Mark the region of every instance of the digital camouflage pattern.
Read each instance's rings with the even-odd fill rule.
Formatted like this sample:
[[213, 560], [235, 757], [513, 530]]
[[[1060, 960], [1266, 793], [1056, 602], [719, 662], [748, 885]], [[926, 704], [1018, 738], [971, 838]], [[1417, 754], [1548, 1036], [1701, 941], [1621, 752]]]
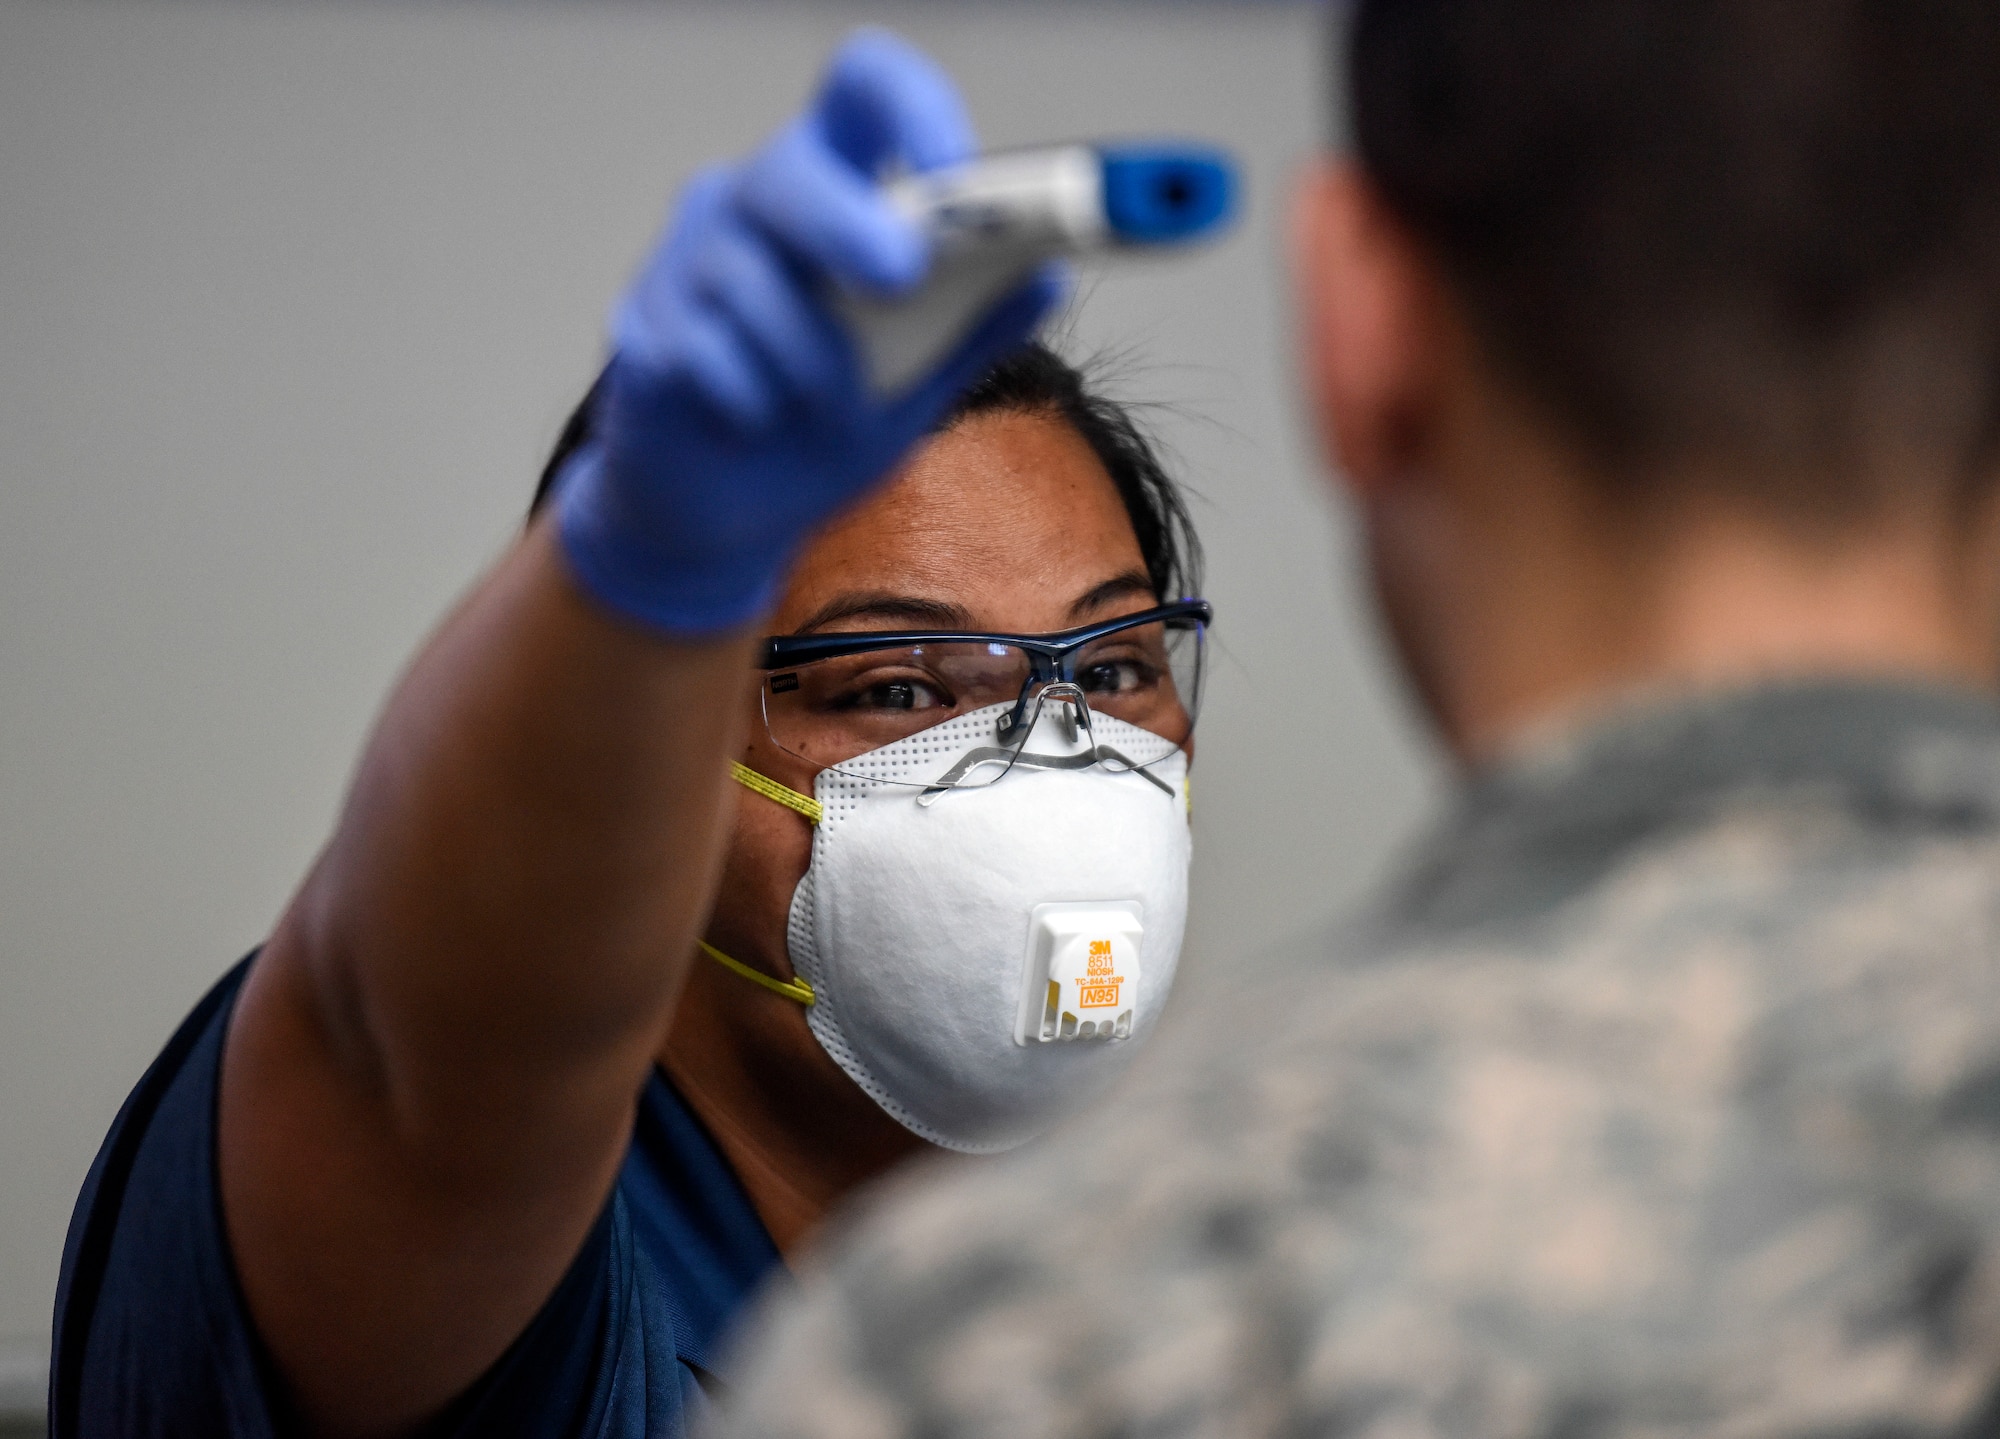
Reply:
[[895, 1204], [862, 1224], [778, 1311], [745, 1370], [728, 1434], [744, 1439], [1000, 1436], [1507, 1436], [1522, 1439], [1971, 1435], [2000, 1429], [2000, 713], [1970, 694], [1855, 685], [1786, 688], [1635, 712], [1535, 749], [1470, 787], [1371, 919], [1278, 983], [1275, 1001], [1208, 1013], [1157, 1048], [1113, 1107], [1023, 1155], [902, 1183]]

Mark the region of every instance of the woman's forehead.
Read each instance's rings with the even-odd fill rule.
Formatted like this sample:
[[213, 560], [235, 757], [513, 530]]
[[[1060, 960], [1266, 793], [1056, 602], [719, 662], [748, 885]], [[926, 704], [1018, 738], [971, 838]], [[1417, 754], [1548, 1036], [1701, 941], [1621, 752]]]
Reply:
[[804, 551], [776, 619], [783, 632], [795, 629], [848, 595], [902, 595], [950, 606], [973, 617], [978, 628], [1040, 630], [1071, 624], [1075, 603], [1122, 575], [1144, 575], [1146, 567], [1127, 511], [1110, 476], [1085, 440], [1060, 419], [1036, 414], [994, 413], [971, 417], [925, 443], [890, 484], [822, 532]]

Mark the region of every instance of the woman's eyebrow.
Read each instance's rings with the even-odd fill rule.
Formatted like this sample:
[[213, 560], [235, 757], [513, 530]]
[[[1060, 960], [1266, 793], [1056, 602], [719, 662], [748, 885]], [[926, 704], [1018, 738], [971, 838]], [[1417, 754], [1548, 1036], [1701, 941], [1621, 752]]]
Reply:
[[900, 625], [913, 628], [968, 630], [973, 628], [969, 612], [954, 603], [921, 597], [881, 592], [863, 592], [835, 596], [808, 617], [793, 633], [804, 635], [835, 624], [864, 619], [886, 625]]
[[1093, 612], [1110, 604], [1135, 598], [1142, 598], [1154, 603], [1158, 601], [1151, 578], [1141, 571], [1131, 570], [1098, 584], [1071, 604], [1070, 613], [1073, 618], [1082, 619], [1089, 617]]
[[[847, 626], [858, 620], [870, 622], [857, 628], [894, 626], [968, 631], [978, 630], [971, 612], [958, 604], [937, 599], [878, 591], [867, 591], [836, 595], [811, 614], [792, 632], [802, 636], [836, 625]], [[1082, 620], [1108, 605], [1137, 598], [1152, 601], [1155, 593], [1149, 576], [1134, 569], [1098, 583], [1071, 604], [1070, 615]]]

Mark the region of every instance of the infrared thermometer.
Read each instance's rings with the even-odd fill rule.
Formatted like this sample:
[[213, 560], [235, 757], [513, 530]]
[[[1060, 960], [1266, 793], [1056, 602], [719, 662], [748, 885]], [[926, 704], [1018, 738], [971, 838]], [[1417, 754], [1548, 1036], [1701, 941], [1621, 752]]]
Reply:
[[1198, 145], [1074, 145], [993, 154], [957, 166], [894, 178], [883, 187], [888, 202], [930, 235], [933, 269], [914, 294], [891, 300], [841, 293], [833, 303], [860, 343], [876, 391], [896, 395], [939, 363], [992, 305], [1050, 258], [1158, 251], [1214, 236], [1232, 219], [1236, 187], [1234, 165], [1223, 152]]

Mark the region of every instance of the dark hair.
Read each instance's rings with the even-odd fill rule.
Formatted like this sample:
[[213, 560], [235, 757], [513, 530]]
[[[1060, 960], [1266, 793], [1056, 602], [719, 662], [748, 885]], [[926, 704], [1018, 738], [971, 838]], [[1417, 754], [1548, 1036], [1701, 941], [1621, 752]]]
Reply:
[[[1000, 361], [958, 399], [936, 428], [941, 431], [966, 418], [989, 413], [1042, 414], [1066, 423], [1087, 442], [1113, 481], [1128, 514], [1156, 594], [1165, 601], [1199, 594], [1203, 556], [1183, 492], [1165, 467], [1154, 444], [1125, 405], [1091, 389], [1083, 372], [1043, 344], [1034, 342]], [[568, 459], [591, 438], [602, 375], [568, 419], [543, 470], [529, 513], [539, 510]]]
[[1355, 139], [1364, 168], [1441, 264], [1497, 370], [1612, 467], [1641, 472], [1695, 459], [1747, 460], [1772, 472], [1770, 499], [1865, 507], [1885, 494], [1868, 476], [1913, 459], [1968, 479], [1987, 469], [2000, 436], [2000, 7], [1991, 0], [1360, 0], [1344, 39]]

